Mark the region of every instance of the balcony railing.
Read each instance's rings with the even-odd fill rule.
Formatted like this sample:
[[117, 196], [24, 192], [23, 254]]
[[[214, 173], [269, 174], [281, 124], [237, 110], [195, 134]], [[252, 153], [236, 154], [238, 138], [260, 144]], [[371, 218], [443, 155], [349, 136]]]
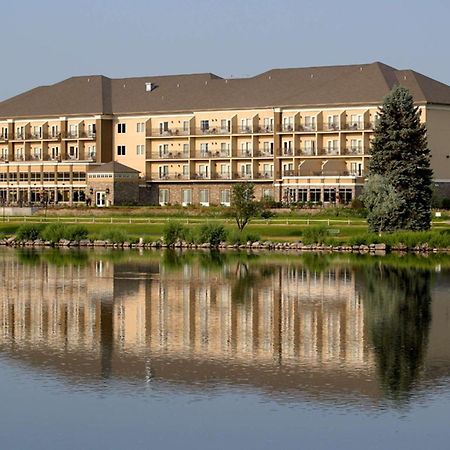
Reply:
[[79, 138], [95, 139], [96, 137], [96, 132], [90, 131], [86, 131], [88, 132], [80, 132], [79, 134]]
[[178, 173], [152, 173], [151, 177], [152, 179], [161, 180], [184, 180], [189, 179], [189, 175]]
[[197, 173], [195, 173], [192, 175], [192, 179], [210, 179], [209, 173], [201, 172]]
[[310, 147], [306, 148], [303, 147], [296, 150], [296, 155], [299, 156], [314, 156], [315, 154], [315, 149]]
[[218, 126], [220, 127], [215, 127], [203, 128], [205, 127], [196, 128], [196, 135], [222, 135], [231, 134], [231, 128], [226, 127], [222, 127]]
[[317, 127], [316, 124], [301, 124], [296, 127], [296, 131], [303, 132], [313, 132], [317, 131]]
[[189, 152], [169, 152], [167, 153], [159, 153], [159, 154], [155, 156], [155, 158], [162, 159], [185, 159], [189, 158]]
[[190, 129], [178, 128], [164, 129], [156, 128], [151, 130], [151, 136], [158, 137], [162, 137], [181, 136], [185, 136], [190, 134]]
[[364, 128], [364, 122], [360, 121], [356, 121], [354, 122], [350, 121], [350, 122], [346, 124], [344, 128], [347, 130], [363, 130]]
[[63, 138], [68, 139], [78, 139], [80, 133], [77, 131], [68, 131], [64, 133], [63, 134]]
[[251, 126], [244, 126], [240, 125], [242, 126], [238, 126], [237, 130], [239, 134], [249, 134], [253, 133], [253, 127]]
[[273, 179], [274, 173], [275, 172], [270, 171], [269, 172], [265, 172], [257, 173], [256, 176], [257, 179]]
[[265, 134], [273, 133], [274, 130], [273, 125], [261, 125], [263, 126], [258, 126], [255, 131], [256, 133], [260, 133]]
[[340, 154], [339, 148], [329, 148], [327, 147], [322, 149], [322, 153], [320, 154], [327, 155], [335, 156]]
[[259, 157], [273, 157], [274, 153], [274, 151], [272, 150], [261, 150], [254, 153], [254, 156]]
[[331, 122], [333, 123], [325, 123], [323, 126], [323, 131], [330, 131], [328, 132], [338, 131], [341, 129], [340, 124], [335, 122]]
[[231, 179], [231, 173], [229, 172], [225, 173], [217, 173], [212, 175], [212, 179], [219, 179], [227, 180]]
[[283, 132], [293, 132], [294, 130], [294, 125], [292, 124], [282, 124], [280, 128], [280, 131]]
[[57, 132], [59, 133], [45, 133], [44, 131], [43, 138], [44, 139], [53, 140], [57, 140], [61, 138], [61, 133]]
[[320, 176], [324, 177], [331, 176], [349, 176], [349, 172], [347, 171], [331, 171], [323, 170], [321, 171], [316, 171], [312, 172], [313, 176]]
[[0, 134], [0, 141], [4, 141], [3, 142], [8, 140], [8, 136], [3, 134]]
[[237, 154], [238, 157], [243, 157], [247, 158], [248, 157], [252, 157], [252, 150], [250, 149], [240, 149]]
[[236, 172], [235, 174], [234, 172], [233, 178], [238, 179], [250, 179], [252, 178], [252, 174], [248, 173]]
[[361, 155], [365, 152], [364, 151], [362, 147], [349, 147], [344, 150], [345, 154], [350, 155]]
[[288, 169], [290, 170], [284, 170], [282, 171], [282, 175], [283, 177], [290, 176], [296, 176], [296, 171], [292, 169]]
[[283, 156], [294, 156], [294, 149], [292, 148], [282, 148], [280, 152], [280, 155]]

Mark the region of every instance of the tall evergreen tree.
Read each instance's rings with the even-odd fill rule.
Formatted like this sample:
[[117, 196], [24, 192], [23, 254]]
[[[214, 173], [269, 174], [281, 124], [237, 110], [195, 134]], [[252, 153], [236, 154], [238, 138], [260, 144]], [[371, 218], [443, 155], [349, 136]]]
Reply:
[[[429, 229], [431, 220], [432, 176], [432, 170], [430, 166], [430, 152], [427, 144], [426, 127], [420, 120], [420, 112], [413, 102], [413, 98], [408, 89], [397, 85], [386, 97], [379, 111], [379, 121], [375, 128], [371, 151], [372, 157], [369, 164], [369, 177], [376, 175], [381, 175], [392, 185], [401, 200], [399, 209], [392, 216], [391, 229], [423, 230]], [[379, 223], [380, 219], [376, 214], [371, 214], [369, 220], [369, 229], [380, 229]]]

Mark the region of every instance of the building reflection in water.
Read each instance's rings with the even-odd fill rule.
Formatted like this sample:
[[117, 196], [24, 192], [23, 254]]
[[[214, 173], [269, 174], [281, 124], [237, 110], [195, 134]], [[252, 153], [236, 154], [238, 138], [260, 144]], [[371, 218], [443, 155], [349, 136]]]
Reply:
[[[155, 254], [148, 258], [130, 255], [116, 261], [108, 256], [93, 253], [67, 261], [60, 261], [60, 253], [24, 254], [20, 258], [14, 252], [2, 252], [0, 256], [1, 288], [0, 293], [1, 349], [4, 354], [47, 370], [55, 370], [81, 384], [112, 377], [123, 380], [159, 380], [190, 388], [223, 384], [249, 386], [277, 394], [333, 396], [340, 393], [360, 395], [377, 399], [387, 383], [391, 390], [411, 390], [424, 360], [429, 323], [429, 280], [422, 277], [420, 287], [410, 283], [405, 292], [405, 279], [385, 283], [369, 268], [363, 273], [348, 262], [313, 268], [302, 260], [211, 254]], [[398, 374], [395, 365], [399, 360], [413, 365], [397, 386], [385, 382]], [[405, 299], [426, 298], [419, 306], [411, 306], [405, 315]], [[413, 355], [394, 351], [406, 345], [414, 348]]]

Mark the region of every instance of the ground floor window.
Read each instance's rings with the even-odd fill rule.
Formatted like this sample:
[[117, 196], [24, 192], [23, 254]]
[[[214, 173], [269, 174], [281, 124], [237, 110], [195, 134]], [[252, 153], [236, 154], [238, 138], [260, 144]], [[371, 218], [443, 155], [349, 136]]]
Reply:
[[160, 189], [159, 194], [159, 204], [161, 205], [165, 205], [169, 203], [169, 190], [167, 189]]
[[338, 194], [337, 198], [340, 203], [346, 204], [351, 202], [353, 197], [352, 189], [346, 188], [340, 188], [338, 192]]
[[334, 188], [325, 188], [324, 191], [324, 199], [323, 201], [328, 203], [332, 203], [336, 202], [336, 189]]
[[231, 202], [230, 198], [231, 198], [230, 190], [228, 189], [220, 191], [220, 204], [226, 206], [230, 206], [230, 202]]
[[192, 202], [192, 190], [190, 189], [184, 189], [186, 190], [182, 190], [182, 205], [185, 206], [190, 205]]
[[310, 201], [316, 203], [321, 201], [321, 189], [315, 188], [311, 189], [310, 190]]
[[202, 206], [209, 206], [209, 190], [207, 189], [203, 189], [199, 191], [199, 201]]

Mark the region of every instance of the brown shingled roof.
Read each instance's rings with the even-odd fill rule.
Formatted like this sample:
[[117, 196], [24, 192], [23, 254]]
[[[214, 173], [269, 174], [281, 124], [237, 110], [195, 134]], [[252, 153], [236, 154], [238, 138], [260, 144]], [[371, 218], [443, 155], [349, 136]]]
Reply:
[[[310, 107], [330, 105], [357, 105], [378, 104], [394, 85], [400, 84], [410, 89], [417, 103], [450, 104], [450, 87], [411, 70], [399, 70], [376, 61], [372, 64], [284, 69], [274, 69], [250, 78], [224, 79], [210, 73], [186, 75], [156, 76], [116, 79], [99, 76], [73, 77], [50, 86], [40, 87], [11, 98], [0, 103], [0, 118], [92, 114], [170, 113], [192, 111], [273, 107]], [[145, 90], [145, 82], [152, 82], [155, 87], [150, 93]]]
[[115, 161], [112, 161], [90, 169], [89, 173], [139, 173], [139, 171]]

